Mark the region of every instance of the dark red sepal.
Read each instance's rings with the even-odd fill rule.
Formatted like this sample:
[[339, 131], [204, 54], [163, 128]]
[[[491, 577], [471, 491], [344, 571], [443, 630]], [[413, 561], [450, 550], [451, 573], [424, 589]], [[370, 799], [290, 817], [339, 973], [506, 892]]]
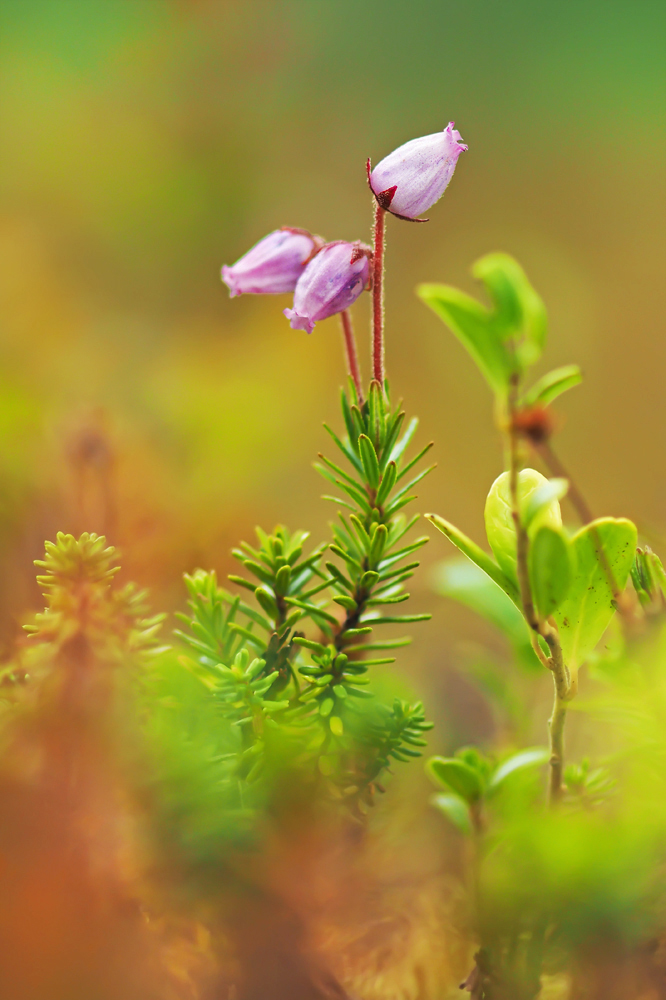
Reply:
[[366, 162], [366, 168], [368, 184], [372, 193], [380, 207], [396, 217], [404, 221], [420, 223], [428, 222], [430, 219], [417, 219], [404, 216], [395, 212], [391, 212], [389, 207], [393, 199], [397, 185], [382, 192], [377, 195], [374, 191], [371, 184], [371, 161], [369, 157]]
[[386, 211], [389, 209], [397, 188], [397, 184], [377, 194], [372, 187], [371, 180], [371, 161], [369, 157], [366, 162], [366, 168], [368, 184], [372, 193], [380, 207]]
[[387, 211], [390, 210], [390, 206], [394, 197], [395, 193], [397, 189], [397, 185], [395, 185], [375, 195], [377, 201], [381, 208]]
[[404, 221], [415, 223], [425, 223], [431, 220], [424, 218], [413, 218], [404, 216], [389, 210], [390, 214], [391, 214], [395, 217], [400, 219]]

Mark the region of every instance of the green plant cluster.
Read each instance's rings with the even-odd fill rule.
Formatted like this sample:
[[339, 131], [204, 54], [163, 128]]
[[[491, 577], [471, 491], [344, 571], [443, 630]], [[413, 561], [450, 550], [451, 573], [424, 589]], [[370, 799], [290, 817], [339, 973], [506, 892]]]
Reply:
[[[596, 965], [622, 963], [631, 981], [630, 995], [618, 979], [618, 996], [649, 996], [648, 986], [665, 982], [656, 952], [666, 894], [659, 875], [666, 818], [660, 803], [664, 790], [663, 671], [666, 624], [666, 576], [660, 560], [648, 546], [637, 548], [637, 527], [626, 518], [594, 517], [552, 447], [551, 402], [582, 379], [577, 366], [556, 369], [526, 388], [526, 377], [545, 345], [546, 310], [518, 264], [505, 254], [491, 254], [476, 263], [473, 274], [484, 282], [491, 301], [490, 308], [448, 285], [421, 285], [419, 294], [465, 346], [493, 391], [497, 424], [504, 442], [505, 470], [492, 484], [485, 502], [486, 550], [439, 515], [425, 515], [456, 547], [463, 556], [437, 568], [437, 590], [473, 609], [502, 631], [514, 653], [509, 671], [502, 679], [489, 663], [475, 675], [514, 735], [527, 731], [522, 718], [530, 701], [520, 695], [539, 663], [553, 674], [553, 710], [548, 725], [549, 747], [524, 747], [507, 737], [491, 750], [466, 746], [429, 760], [426, 769], [438, 789], [431, 802], [462, 835], [472, 840], [469, 908], [478, 946], [473, 969], [461, 987], [480, 1000], [533, 1000], [549, 989], [554, 997], [610, 995], [605, 978], [595, 992]], [[601, 692], [587, 697], [583, 709], [601, 721], [600, 739], [609, 751], [598, 760], [566, 761], [564, 736], [567, 713], [578, 692], [580, 668], [587, 663]], [[564, 524], [559, 503], [567, 498], [582, 526]], [[549, 772], [549, 809], [544, 806], [541, 773]], [[549, 478], [530, 466], [533, 461], [544, 466]]]
[[[566, 494], [570, 484], [560, 476], [548, 479], [524, 465], [528, 456], [524, 452], [515, 456], [517, 487], [517, 515], [528, 540], [526, 572], [536, 620], [532, 620], [518, 581], [516, 563], [517, 527], [512, 518], [509, 470], [495, 481], [486, 500], [485, 517], [488, 540], [494, 559], [452, 524], [435, 514], [429, 519], [527, 615], [529, 628], [554, 616], [566, 666], [572, 677], [596, 646], [615, 612], [614, 601], [626, 585], [636, 549], [636, 529], [628, 519], [597, 518], [574, 533], [562, 529], [559, 502]], [[442, 285], [424, 285], [419, 288], [420, 297], [443, 319], [470, 353], [495, 394], [498, 422], [507, 437], [529, 441], [538, 427], [537, 444], [547, 433], [543, 423], [531, 425], [525, 418], [580, 382], [582, 374], [576, 365], [552, 371], [524, 390], [523, 379], [544, 350], [547, 312], [519, 265], [507, 255], [496, 253], [477, 261], [472, 273], [484, 283], [494, 306], [490, 309], [454, 288]], [[507, 466], [511, 463], [507, 447]]]
[[361, 404], [353, 387], [342, 393], [342, 411], [347, 434], [341, 438], [328, 427], [343, 466], [321, 455], [316, 467], [343, 495], [326, 497], [343, 509], [332, 527], [332, 542], [304, 553], [307, 532], [291, 533], [280, 525], [271, 535], [257, 529], [257, 547], [244, 543], [232, 552], [248, 575], [230, 575], [230, 582], [254, 595], [252, 605], [219, 586], [214, 573], [198, 571], [186, 579], [190, 597], [190, 616], [180, 616], [187, 629], [177, 633], [193, 655], [182, 659], [220, 707], [221, 722], [237, 733], [237, 749], [228, 755], [228, 780], [253, 785], [270, 773], [277, 760], [295, 760], [312, 781], [325, 786], [332, 797], [346, 800], [353, 814], [365, 812], [393, 762], [420, 757], [428, 728], [421, 703], [409, 704], [398, 698], [386, 705], [369, 690], [371, 668], [396, 662], [393, 651], [411, 642], [409, 637], [383, 638], [376, 633], [381, 626], [411, 624], [431, 617], [426, 614], [393, 614], [392, 607], [410, 598], [404, 587], [420, 563], [412, 558], [428, 539], [407, 537], [419, 515], [408, 520], [402, 511], [415, 497], [412, 489], [431, 469], [413, 473], [430, 444], [409, 459], [405, 455], [418, 425], [415, 419], [403, 430], [405, 415], [373, 382], [367, 401]]
[[42, 588], [46, 603], [44, 612], [36, 614], [33, 622], [23, 627], [39, 644], [40, 656], [48, 656], [63, 645], [81, 635], [96, 656], [121, 664], [129, 656], [155, 655], [163, 649], [157, 642], [165, 614], [148, 615], [147, 593], [132, 583], [117, 587], [112, 584], [119, 570], [117, 549], [108, 545], [104, 536], [85, 532], [78, 538], [59, 531], [55, 542], [45, 542], [45, 558], [34, 562], [41, 572], [36, 581]]

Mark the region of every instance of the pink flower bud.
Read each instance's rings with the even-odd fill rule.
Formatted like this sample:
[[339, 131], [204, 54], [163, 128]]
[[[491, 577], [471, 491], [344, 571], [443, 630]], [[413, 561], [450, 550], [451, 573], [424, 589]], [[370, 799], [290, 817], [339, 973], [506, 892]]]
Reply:
[[323, 241], [305, 230], [285, 227], [270, 233], [257, 243], [231, 267], [225, 265], [222, 269], [222, 279], [229, 288], [231, 297], [244, 293], [271, 294], [290, 292], [294, 290], [306, 264], [322, 245]]
[[434, 205], [443, 194], [451, 179], [460, 153], [469, 149], [461, 140], [461, 135], [454, 127], [454, 122], [450, 122], [444, 131], [411, 140], [389, 154], [370, 173], [370, 165], [368, 160], [369, 185], [380, 206], [398, 217], [411, 221]]
[[370, 269], [369, 264], [370, 248], [357, 241], [353, 243], [337, 241], [325, 245], [307, 265], [296, 286], [294, 297], [293, 308], [283, 310], [293, 329], [303, 329], [311, 334], [316, 322], [341, 312], [351, 306], [368, 284]]

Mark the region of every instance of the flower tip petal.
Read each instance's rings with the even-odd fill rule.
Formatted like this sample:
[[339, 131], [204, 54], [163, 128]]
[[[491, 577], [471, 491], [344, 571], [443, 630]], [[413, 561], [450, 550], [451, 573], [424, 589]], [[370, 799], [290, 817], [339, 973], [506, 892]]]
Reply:
[[455, 122], [449, 122], [444, 131], [446, 133], [458, 144], [460, 151], [467, 151], [468, 149], [467, 145], [462, 142], [462, 137], [459, 131], [455, 129]]
[[236, 283], [232, 268], [224, 264], [221, 271], [221, 281], [226, 284], [229, 290], [230, 297], [235, 297], [240, 294], [236, 287]]
[[285, 308], [283, 311], [284, 315], [289, 319], [291, 328], [294, 329], [304, 329], [309, 335], [313, 332], [316, 322], [308, 318], [297, 313], [295, 309]]

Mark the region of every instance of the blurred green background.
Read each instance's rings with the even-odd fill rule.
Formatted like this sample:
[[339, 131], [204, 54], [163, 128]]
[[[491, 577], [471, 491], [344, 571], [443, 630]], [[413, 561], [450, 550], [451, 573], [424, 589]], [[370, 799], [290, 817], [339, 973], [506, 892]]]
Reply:
[[[420, 441], [435, 440], [438, 469], [421, 487], [421, 510], [435, 509], [481, 541], [483, 501], [502, 464], [488, 392], [457, 342], [412, 294], [417, 281], [443, 280], [473, 291], [468, 267], [479, 255], [499, 248], [517, 256], [549, 306], [552, 330], [543, 368], [576, 361], [584, 367], [586, 383], [560, 404], [559, 452], [576, 474], [595, 512], [633, 517], [653, 540], [666, 530], [664, 273], [666, 262], [664, 153], [666, 8], [657, 0], [511, 0], [381, 0], [5, 0], [0, 6], [0, 120], [2, 132], [0, 246], [0, 592], [4, 649], [9, 651], [24, 612], [41, 604], [30, 564], [56, 530], [104, 532], [123, 552], [124, 575], [150, 586], [157, 608], [182, 605], [181, 573], [198, 565], [230, 571], [229, 548], [259, 524], [308, 528], [318, 542], [330, 516], [311, 459], [328, 444], [321, 421], [336, 422], [343, 367], [337, 319], [320, 324], [312, 336], [291, 330], [282, 314], [287, 297], [229, 299], [218, 273], [272, 228], [285, 224], [310, 228], [330, 239], [368, 239], [371, 207], [363, 167], [411, 137], [436, 131], [453, 118], [470, 148], [427, 227], [388, 221], [387, 362], [393, 389], [422, 420]], [[493, 725], [483, 704], [456, 670], [461, 648], [479, 638], [480, 624], [431, 595], [427, 567], [415, 581], [416, 603], [438, 612], [408, 653], [416, 689], [449, 704], [460, 729], [450, 739], [482, 735]], [[367, 373], [368, 302], [354, 308]], [[452, 555], [443, 537], [432, 540], [426, 563]]]

